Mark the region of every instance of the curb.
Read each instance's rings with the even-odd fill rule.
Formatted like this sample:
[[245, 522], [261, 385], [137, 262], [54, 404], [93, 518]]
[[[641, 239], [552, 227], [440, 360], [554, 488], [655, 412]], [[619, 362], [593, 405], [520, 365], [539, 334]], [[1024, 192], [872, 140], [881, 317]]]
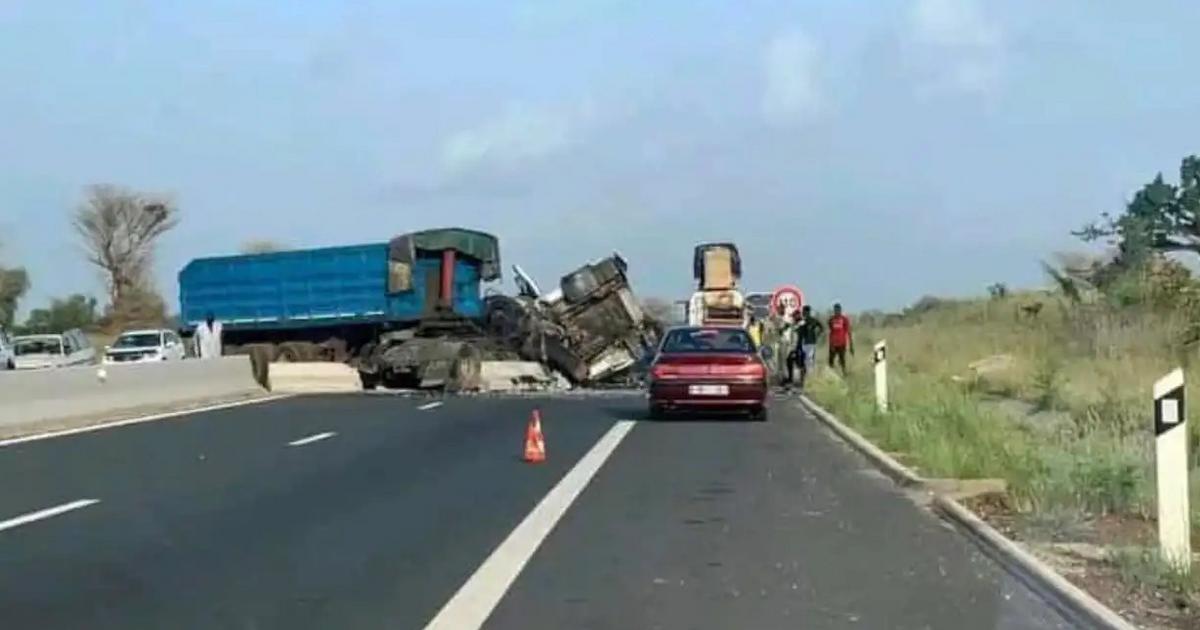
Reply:
[[[933, 493], [933, 505], [941, 516], [951, 522], [984, 552], [1011, 574], [1039, 594], [1069, 621], [1107, 630], [1139, 630], [1135, 626], [1086, 592], [1073, 584], [1042, 561], [1023, 549], [958, 502], [942, 494]], [[809, 411], [836, 434], [862, 453], [875, 465], [902, 487], [924, 489], [925, 480], [900, 463], [803, 394], [799, 398], [802, 407]]]
[[1094, 627], [1115, 630], [1138, 630], [1135, 626], [1059, 574], [957, 502], [942, 495], [934, 495], [933, 504], [940, 513], [968, 535], [988, 555], [997, 561], [1019, 579], [1038, 592], [1050, 594], [1055, 599], [1054, 603], [1061, 613], [1072, 621], [1081, 621]]
[[913, 471], [903, 465], [858, 433], [844, 424], [829, 412], [804, 395], [800, 395], [799, 399], [803, 405], [843, 439], [861, 452], [894, 481], [901, 486], [907, 488], [921, 488], [925, 485], [925, 481]]

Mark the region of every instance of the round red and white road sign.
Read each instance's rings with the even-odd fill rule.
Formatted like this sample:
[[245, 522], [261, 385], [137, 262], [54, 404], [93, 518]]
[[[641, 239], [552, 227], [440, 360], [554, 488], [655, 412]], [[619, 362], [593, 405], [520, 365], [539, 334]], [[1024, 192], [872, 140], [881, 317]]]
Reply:
[[799, 289], [790, 285], [777, 288], [772, 294], [770, 305], [773, 313], [779, 313], [781, 308], [784, 316], [789, 317], [795, 312], [801, 309], [804, 303], [803, 294]]

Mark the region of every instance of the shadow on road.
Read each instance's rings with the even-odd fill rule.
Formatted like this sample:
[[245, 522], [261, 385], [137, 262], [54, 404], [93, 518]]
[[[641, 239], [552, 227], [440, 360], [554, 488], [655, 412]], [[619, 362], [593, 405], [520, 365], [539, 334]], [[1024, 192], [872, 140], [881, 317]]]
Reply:
[[606, 405], [600, 410], [604, 415], [615, 420], [633, 420], [641, 422], [650, 422], [672, 424], [727, 422], [749, 422], [750, 418], [746, 412], [705, 412], [685, 411], [668, 413], [661, 417], [655, 418], [651, 417], [648, 409], [645, 404], [630, 403], [619, 405]]

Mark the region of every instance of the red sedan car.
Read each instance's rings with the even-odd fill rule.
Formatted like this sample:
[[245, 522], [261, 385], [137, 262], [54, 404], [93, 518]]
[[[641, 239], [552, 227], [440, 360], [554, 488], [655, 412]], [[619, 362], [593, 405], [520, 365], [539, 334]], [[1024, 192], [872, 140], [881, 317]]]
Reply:
[[767, 420], [767, 370], [748, 332], [742, 328], [725, 326], [674, 327], [665, 335], [649, 371], [649, 408], [651, 417], [659, 417], [670, 411], [683, 410], [714, 411], [747, 411], [755, 420]]

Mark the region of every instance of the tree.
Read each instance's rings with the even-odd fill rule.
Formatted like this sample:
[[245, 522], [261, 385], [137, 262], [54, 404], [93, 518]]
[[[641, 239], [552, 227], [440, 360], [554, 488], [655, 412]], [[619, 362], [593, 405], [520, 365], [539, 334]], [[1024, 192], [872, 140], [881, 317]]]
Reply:
[[165, 302], [157, 292], [147, 287], [137, 287], [128, 291], [122, 296], [121, 300], [110, 307], [100, 322], [101, 327], [112, 332], [117, 332], [124, 327], [135, 326], [154, 327], [163, 326], [168, 320]]
[[20, 299], [30, 287], [28, 276], [24, 268], [6, 268], [0, 267], [0, 326], [5, 327], [12, 326]]
[[12, 327], [20, 298], [28, 291], [30, 284], [27, 272], [22, 268], [6, 268], [0, 265], [0, 327]]
[[73, 225], [88, 254], [88, 260], [103, 272], [108, 290], [111, 308], [118, 309], [127, 296], [152, 291], [150, 287], [151, 266], [157, 240], [178, 224], [178, 211], [169, 201], [162, 197], [147, 195], [111, 185], [97, 185], [89, 188], [84, 204], [75, 213]]
[[1142, 264], [1154, 253], [1166, 253], [1184, 251], [1200, 255], [1200, 158], [1194, 155], [1183, 158], [1180, 168], [1180, 182], [1178, 186], [1167, 183], [1160, 172], [1152, 181], [1141, 188], [1128, 203], [1123, 214], [1115, 217], [1105, 212], [1100, 221], [1089, 225], [1074, 233], [1086, 241], [1108, 239], [1118, 247], [1119, 265], [1129, 268]]
[[286, 250], [288, 248], [280, 243], [272, 240], [264, 239], [257, 239], [244, 242], [239, 249], [240, 253], [245, 254], [259, 254], [277, 252]]
[[27, 333], [55, 333], [74, 328], [86, 329], [94, 326], [97, 321], [97, 302], [95, 298], [79, 294], [74, 294], [64, 299], [52, 299], [49, 307], [36, 309], [31, 311], [23, 328]]

